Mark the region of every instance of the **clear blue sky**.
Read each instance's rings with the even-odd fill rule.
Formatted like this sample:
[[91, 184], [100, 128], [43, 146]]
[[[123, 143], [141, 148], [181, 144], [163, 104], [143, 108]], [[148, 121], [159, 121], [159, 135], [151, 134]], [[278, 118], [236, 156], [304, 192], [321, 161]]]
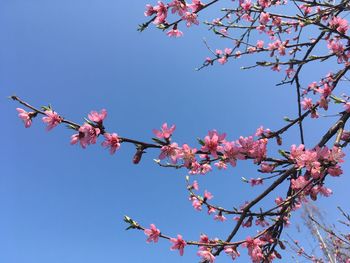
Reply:
[[[278, 74], [265, 70], [240, 71], [239, 67], [254, 62], [244, 58], [223, 66], [216, 66], [197, 72], [193, 69], [200, 64], [208, 53], [201, 39], [205, 36], [214, 47], [223, 48], [227, 45], [217, 39], [203, 27], [197, 30], [186, 31], [183, 39], [170, 39], [159, 31], [152, 29], [142, 33], [136, 32], [137, 24], [144, 21], [143, 12], [146, 1], [72, 0], [0, 0], [0, 106], [3, 113], [2, 126], [0, 189], [0, 263], [48, 263], [181, 262], [197, 262], [196, 249], [187, 247], [183, 258], [169, 250], [170, 242], [160, 241], [158, 245], [146, 244], [144, 233], [124, 230], [126, 226], [122, 219], [127, 214], [146, 226], [154, 222], [163, 232], [173, 236], [180, 233], [187, 239], [196, 240], [203, 231], [211, 237], [225, 238], [234, 223], [231, 219], [225, 224], [216, 222], [204, 212], [195, 212], [187, 198], [184, 179], [185, 171], [158, 168], [152, 161], [158, 154], [150, 150], [137, 167], [131, 163], [134, 150], [131, 145], [125, 145], [113, 156], [97, 144], [85, 150], [69, 144], [71, 131], [61, 127], [47, 133], [40, 119], [35, 120], [30, 130], [24, 128], [14, 109], [19, 106], [6, 98], [14, 93], [37, 106], [50, 104], [63, 116], [79, 122], [92, 110], [106, 108], [109, 114], [105, 124], [108, 129], [126, 137], [147, 140], [152, 137], [152, 129], [157, 128], [164, 122], [177, 124], [174, 140], [196, 146], [195, 138], [205, 136], [208, 130], [215, 128], [228, 134], [229, 139], [252, 134], [261, 124], [272, 129], [281, 127], [283, 116], [296, 116], [295, 88], [273, 86], [281, 79]], [[241, 175], [249, 178], [258, 175], [251, 166], [240, 162], [238, 167], [224, 172], [215, 172], [197, 178], [202, 190], [207, 189], [214, 194], [214, 203], [231, 206], [240, 204], [262, 190], [262, 187], [252, 189], [240, 181]], [[335, 206], [340, 205], [349, 211], [348, 197], [349, 171], [345, 163], [345, 174], [329, 183], [335, 193], [333, 197], [319, 201], [321, 208], [329, 211], [331, 221], [338, 217]], [[328, 118], [310, 122], [305, 132], [310, 146], [316, 143], [318, 136], [333, 119]], [[324, 70], [320, 65], [307, 72], [307, 81], [317, 80], [312, 77], [316, 70]], [[287, 149], [291, 143], [298, 143], [298, 137], [293, 135], [284, 141]], [[236, 262], [247, 262], [246, 251], [241, 249], [242, 257]], [[231, 262], [223, 254], [217, 262]], [[245, 237], [250, 232], [242, 232], [241, 237]]]

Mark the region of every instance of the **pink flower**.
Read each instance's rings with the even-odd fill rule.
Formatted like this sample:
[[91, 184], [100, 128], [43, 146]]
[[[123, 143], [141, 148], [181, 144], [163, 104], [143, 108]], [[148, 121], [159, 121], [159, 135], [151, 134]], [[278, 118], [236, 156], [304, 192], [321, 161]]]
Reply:
[[150, 229], [145, 229], [144, 231], [145, 235], [149, 236], [148, 237], [146, 241], [148, 243], [152, 242], [157, 243], [160, 235], [160, 230], [156, 228], [157, 227], [153, 224], [151, 224], [150, 227]]
[[221, 214], [217, 214], [219, 215], [215, 215], [214, 220], [221, 222], [223, 222], [227, 220], [226, 217]]
[[250, 238], [252, 237], [247, 237], [246, 240], [246, 242], [242, 244], [243, 247], [247, 247], [248, 251], [248, 254], [251, 258], [254, 263], [261, 262], [264, 258], [264, 256], [261, 248], [265, 243], [258, 238], [256, 239]]
[[78, 144], [76, 143], [80, 142], [81, 147], [85, 149], [88, 145], [93, 144], [95, 144], [98, 136], [100, 133], [100, 129], [94, 127], [87, 123], [85, 123], [78, 129], [79, 133], [71, 136], [71, 144]]
[[271, 4], [271, 0], [258, 0], [259, 5], [264, 8], [266, 8], [270, 6]]
[[156, 15], [156, 19], [154, 20], [154, 24], [158, 25], [164, 23], [167, 17], [167, 7], [163, 2], [159, 1], [158, 0], [158, 5], [153, 7], [153, 10], [157, 13]]
[[208, 212], [207, 210], [208, 215], [209, 215], [216, 212], [216, 209], [214, 207], [210, 207], [210, 209], [208, 206]]
[[267, 146], [268, 139], [260, 139], [256, 141], [254, 139], [252, 136], [247, 137], [243, 137], [241, 136], [235, 143], [241, 147], [241, 153], [251, 158], [253, 158], [255, 163], [261, 162], [266, 156]]
[[55, 127], [59, 124], [61, 123], [62, 119], [57, 113], [51, 110], [46, 110], [45, 112], [46, 116], [42, 118], [42, 121], [45, 123], [47, 123], [47, 131], [49, 131]]
[[346, 131], [344, 130], [341, 136], [341, 140], [346, 141], [350, 140], [350, 131]]
[[167, 123], [164, 123], [161, 128], [161, 130], [158, 130], [154, 129], [153, 132], [156, 136], [157, 137], [160, 139], [164, 138], [165, 139], [169, 139], [176, 128], [175, 124], [174, 126], [173, 124], [169, 129]]
[[183, 36], [183, 32], [177, 29], [173, 29], [169, 31], [168, 30], [167, 35], [170, 37], [179, 37]]
[[280, 196], [276, 198], [275, 201], [276, 204], [279, 205], [284, 201], [282, 197], [281, 198]]
[[178, 13], [179, 16], [183, 16], [183, 15], [187, 10], [187, 6], [182, 1], [178, 0], [174, 0], [167, 5], [170, 7], [171, 7], [171, 11], [173, 14]]
[[204, 261], [206, 262], [213, 263], [215, 261], [215, 257], [212, 254], [209, 249], [205, 250], [199, 250], [197, 253], [197, 255], [201, 257], [203, 262]]
[[186, 12], [182, 18], [182, 19], [186, 21], [186, 26], [189, 27], [193, 24], [198, 25], [199, 23], [199, 21], [197, 19], [197, 15], [196, 13]]
[[173, 244], [170, 249], [173, 250], [179, 250], [180, 255], [183, 256], [184, 252], [184, 248], [187, 244], [186, 243], [183, 239], [181, 235], [177, 235], [177, 238], [171, 238], [170, 240], [171, 244], [172, 242]]
[[251, 178], [249, 182], [251, 186], [262, 185], [263, 183], [263, 179], [261, 178], [256, 178], [258, 179]]
[[217, 151], [222, 151], [223, 149], [223, 147], [219, 145], [222, 143], [223, 143], [226, 136], [226, 134], [218, 134], [216, 130], [212, 130], [214, 131], [209, 131], [208, 137], [207, 135], [204, 139], [204, 141], [205, 145], [201, 148], [201, 150], [206, 152], [210, 152], [214, 158], [218, 158]]
[[266, 25], [269, 21], [270, 20], [270, 16], [269, 13], [262, 12], [260, 16], [260, 19], [259, 20], [262, 25]]
[[184, 166], [187, 168], [191, 168], [192, 162], [193, 164], [196, 160], [195, 153], [196, 155], [197, 150], [196, 148], [192, 148], [192, 149], [186, 144], [185, 143], [182, 147], [181, 152], [179, 156], [184, 162]]
[[270, 173], [274, 170], [275, 166], [271, 164], [269, 164], [265, 162], [264, 161], [261, 165], [261, 172], [264, 173]]
[[193, 196], [191, 199], [192, 201], [192, 205], [195, 210], [200, 211], [202, 210], [202, 204], [200, 200], [197, 200], [199, 199]]
[[213, 164], [220, 170], [223, 169], [227, 169], [227, 164], [225, 162], [221, 161], [217, 162]]
[[227, 63], [227, 56], [223, 56], [219, 58], [218, 61], [222, 66], [224, 64]]
[[309, 184], [309, 181], [304, 178], [306, 177], [302, 176], [300, 176], [296, 179], [291, 179], [291, 185], [292, 189], [297, 190], [303, 189], [305, 186]]
[[17, 112], [19, 113], [18, 116], [23, 122], [25, 126], [25, 128], [29, 128], [30, 127], [32, 123], [32, 119], [33, 115], [31, 112], [27, 112], [24, 110], [20, 108], [16, 108]]
[[156, 13], [156, 12], [153, 7], [152, 5], [148, 4], [146, 6], [146, 11], [144, 13], [145, 16], [151, 16]]
[[339, 165], [335, 165], [337, 166], [329, 167], [327, 170], [328, 174], [330, 174], [332, 176], [338, 176], [344, 173], [343, 172], [343, 171]]
[[199, 190], [199, 186], [197, 181], [195, 180], [192, 185], [193, 189], [197, 191]]
[[290, 159], [295, 160], [299, 159], [300, 157], [304, 152], [304, 145], [302, 144], [298, 145], [300, 146], [293, 145], [291, 146], [291, 150]]
[[104, 135], [105, 141], [101, 144], [103, 147], [110, 148], [110, 154], [114, 154], [120, 147], [120, 140], [117, 134], [115, 133], [109, 134], [111, 133], [105, 133]]
[[250, 0], [245, 0], [242, 4], [241, 2], [241, 6], [245, 11], [249, 11], [252, 6], [252, 4]]
[[253, 217], [249, 217], [246, 221], [246, 223], [245, 221], [242, 225], [242, 227], [247, 227], [248, 228], [252, 226]]
[[239, 258], [240, 254], [237, 250], [237, 247], [233, 246], [227, 246], [229, 247], [225, 247], [224, 251], [227, 255], [231, 256], [232, 260], [235, 260], [238, 256]]
[[99, 124], [102, 124], [103, 120], [105, 119], [107, 115], [107, 111], [104, 109], [102, 109], [99, 113], [95, 111], [91, 111], [89, 115], [88, 113], [88, 118], [92, 121]]
[[329, 23], [330, 27], [337, 30], [340, 33], [345, 34], [349, 27], [347, 23], [348, 23], [347, 20], [339, 17], [333, 17], [331, 21]]
[[205, 189], [204, 198], [206, 200], [211, 200], [213, 197], [213, 195], [209, 192], [206, 190]]
[[263, 49], [264, 43], [264, 41], [260, 40], [258, 40], [256, 46], [257, 48], [262, 49]]
[[303, 105], [303, 110], [307, 110], [312, 108], [313, 105], [312, 100], [311, 98], [304, 98], [302, 102], [301, 103], [302, 107]]
[[165, 159], [166, 157], [170, 158], [171, 162], [174, 164], [176, 163], [179, 156], [180, 151], [179, 150], [178, 145], [177, 143], [173, 143], [170, 145], [166, 145], [161, 148], [161, 154], [159, 155], [159, 159]]
[[191, 8], [193, 12], [196, 12], [203, 8], [205, 5], [199, 0], [192, 0], [192, 4], [189, 5], [189, 8]]
[[345, 154], [340, 147], [334, 146], [333, 147], [331, 151], [329, 156], [329, 160], [336, 163], [340, 162], [340, 163], [344, 162], [343, 158], [345, 155]]

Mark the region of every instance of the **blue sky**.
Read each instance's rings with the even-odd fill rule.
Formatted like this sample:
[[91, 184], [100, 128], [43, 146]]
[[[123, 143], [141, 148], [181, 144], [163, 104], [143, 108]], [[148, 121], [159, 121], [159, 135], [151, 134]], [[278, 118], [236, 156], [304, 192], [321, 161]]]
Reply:
[[[188, 247], [183, 258], [169, 250], [170, 242], [160, 241], [158, 245], [146, 244], [144, 234], [136, 231], [124, 231], [126, 225], [121, 219], [127, 214], [146, 226], [153, 222], [165, 233], [174, 236], [180, 232], [186, 239], [196, 240], [203, 231], [211, 237], [225, 238], [234, 223], [231, 219], [225, 224], [215, 222], [203, 212], [195, 212], [188, 201], [184, 177], [186, 171], [159, 168], [151, 161], [158, 156], [155, 151], [149, 151], [137, 167], [131, 163], [134, 150], [131, 145], [125, 145], [113, 156], [97, 144], [85, 150], [68, 144], [72, 131], [60, 127], [46, 133], [40, 119], [36, 119], [30, 129], [25, 129], [14, 110], [18, 106], [6, 97], [15, 94], [37, 106], [52, 104], [55, 110], [65, 117], [81, 123], [90, 110], [107, 109], [109, 114], [105, 122], [107, 129], [123, 136], [148, 141], [152, 136], [152, 129], [157, 128], [164, 122], [178, 125], [173, 140], [196, 146], [196, 137], [203, 137], [213, 128], [228, 134], [229, 139], [235, 139], [242, 135], [250, 135], [261, 125], [274, 129], [283, 125], [283, 116], [296, 116], [295, 88], [274, 86], [280, 79], [279, 75], [268, 70], [240, 71], [239, 66], [253, 64], [253, 58], [246, 58], [198, 71], [194, 70], [208, 54], [202, 40], [204, 36], [213, 47], [223, 48], [230, 44], [217, 39], [202, 26], [196, 30], [186, 31], [182, 39], [170, 39], [161, 32], [153, 29], [140, 33], [136, 31], [138, 24], [144, 21], [143, 12], [146, 1], [76, 0], [45, 1], [41, 0], [0, 0], [0, 7], [0, 86], [0, 105], [3, 116], [1, 152], [2, 171], [0, 175], [0, 208], [2, 212], [0, 219], [0, 261], [5, 263], [150, 262], [197, 262], [196, 250]], [[264, 188], [251, 188], [240, 180], [241, 175], [248, 178], [258, 175], [250, 164], [240, 163], [237, 168], [196, 177], [202, 190], [207, 189], [212, 192], [216, 203], [231, 206], [240, 204]], [[319, 201], [321, 208], [328, 211], [330, 220], [338, 218], [335, 206], [340, 205], [349, 212], [350, 207], [346, 199], [349, 182], [347, 164], [344, 164], [345, 175], [328, 181], [335, 193], [332, 197]], [[334, 119], [322, 118], [316, 121], [309, 121], [306, 133], [308, 144], [313, 146], [319, 136]], [[306, 72], [305, 82], [313, 81], [315, 73], [325, 70], [319, 64]], [[299, 141], [295, 129], [285, 141], [286, 148]], [[236, 262], [247, 262], [246, 251], [242, 250], [242, 257]], [[224, 254], [217, 262], [231, 262]], [[250, 232], [242, 232], [240, 237], [244, 237]], [[208, 14], [215, 16], [215, 9]]]

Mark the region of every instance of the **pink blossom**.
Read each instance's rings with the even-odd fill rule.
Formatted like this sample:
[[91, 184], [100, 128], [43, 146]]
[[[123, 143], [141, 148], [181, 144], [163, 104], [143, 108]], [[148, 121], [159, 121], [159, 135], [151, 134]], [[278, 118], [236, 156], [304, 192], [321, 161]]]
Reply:
[[297, 147], [296, 145], [292, 145], [291, 147], [291, 151], [290, 158], [292, 160], [296, 160], [300, 158], [300, 157], [304, 152], [304, 146], [305, 145], [301, 144]]
[[265, 129], [263, 128], [265, 127], [261, 126], [256, 130], [255, 135], [256, 136], [258, 137], [263, 136], [269, 136], [267, 135], [271, 134], [271, 130], [269, 129]]
[[279, 196], [279, 197], [276, 198], [275, 201], [276, 204], [279, 205], [284, 202], [283, 198]]
[[192, 4], [187, 5], [190, 7], [188, 8], [191, 8], [193, 12], [197, 12], [204, 7], [204, 4], [199, 0], [192, 0]]
[[183, 32], [177, 29], [171, 29], [173, 30], [169, 30], [167, 33], [168, 36], [171, 37], [177, 37], [175, 38], [183, 36]]
[[161, 154], [159, 155], [159, 159], [165, 159], [166, 157], [170, 158], [171, 162], [175, 164], [176, 163], [179, 156], [179, 151], [178, 144], [176, 143], [171, 143], [173, 144], [163, 146], [161, 149]]
[[57, 113], [51, 110], [46, 110], [45, 112], [46, 116], [42, 118], [43, 122], [47, 123], [47, 131], [49, 131], [55, 127], [59, 124], [61, 123], [62, 119]]
[[206, 262], [213, 263], [215, 261], [215, 257], [213, 255], [210, 251], [210, 249], [205, 249], [207, 250], [199, 250], [197, 253], [197, 255], [201, 257], [203, 262], [204, 261]]
[[286, 73], [288, 77], [289, 78], [293, 77], [296, 71], [291, 67], [290, 66], [287, 70], [286, 68]]
[[340, 162], [340, 163], [344, 162], [343, 158], [345, 155], [345, 154], [340, 147], [334, 146], [333, 147], [331, 151], [329, 156], [329, 160], [336, 163]]
[[120, 140], [117, 134], [115, 133], [109, 134], [111, 133], [105, 133], [104, 136], [105, 140], [101, 145], [108, 148], [109, 146], [110, 150], [110, 154], [114, 154], [120, 147]]
[[261, 164], [261, 172], [264, 173], [270, 173], [274, 170], [275, 166], [271, 164], [264, 162]]
[[173, 243], [172, 247], [169, 249], [174, 250], [179, 250], [180, 255], [183, 256], [184, 252], [184, 248], [187, 244], [186, 243], [183, 239], [181, 235], [177, 235], [177, 238], [172, 238], [171, 237], [170, 242]]
[[161, 128], [161, 130], [159, 130], [153, 129], [153, 133], [160, 139], [164, 138], [165, 139], [169, 139], [174, 131], [175, 131], [176, 127], [177, 126], [173, 125], [169, 128], [167, 124], [168, 123], [164, 123]]
[[145, 229], [144, 231], [145, 235], [149, 236], [148, 237], [146, 241], [148, 243], [152, 242], [157, 243], [160, 235], [160, 230], [156, 228], [157, 227], [153, 224], [151, 224], [150, 227], [150, 229]]
[[107, 115], [107, 111], [104, 109], [102, 109], [99, 113], [95, 111], [91, 111], [89, 115], [88, 113], [88, 118], [92, 121], [99, 124], [102, 124], [103, 120], [105, 119]]
[[185, 143], [182, 147], [181, 152], [180, 150], [179, 158], [183, 159], [184, 163], [184, 166], [187, 168], [191, 168], [192, 162], [193, 164], [196, 160], [196, 156], [195, 155], [197, 151], [197, 149], [195, 148], [191, 148], [186, 144]]
[[243, 155], [241, 147], [234, 142], [223, 141], [223, 149], [225, 161], [227, 161], [234, 167], [236, 166], [236, 162], [239, 158], [239, 160], [244, 160], [245, 158], [244, 153]]
[[303, 11], [304, 9], [304, 15], [306, 16], [312, 12], [312, 7], [309, 6], [305, 4], [301, 4], [303, 5], [300, 5], [300, 7]]
[[301, 103], [302, 107], [303, 105], [303, 110], [307, 110], [312, 108], [313, 106], [312, 99], [310, 98], [304, 98], [302, 102]]
[[235, 260], [238, 256], [239, 258], [240, 254], [237, 250], [237, 247], [233, 246], [228, 246], [226, 247], [225, 247], [224, 251], [227, 255], [231, 256], [232, 260]]
[[153, 7], [152, 5], [148, 4], [146, 6], [146, 11], [144, 13], [145, 16], [151, 16], [156, 13], [156, 12]]
[[262, 185], [263, 183], [263, 179], [261, 178], [256, 178], [258, 179], [252, 178], [251, 178], [249, 182], [251, 186]]
[[249, 217], [242, 225], [243, 228], [247, 227], [248, 228], [252, 226], [253, 217]]
[[197, 191], [199, 190], [199, 186], [197, 181], [195, 180], [192, 185], [193, 189]]
[[230, 48], [226, 48], [225, 47], [224, 52], [227, 56], [231, 54], [232, 53], [232, 49]]
[[309, 181], [304, 178], [306, 177], [302, 176], [300, 176], [296, 179], [291, 179], [291, 185], [292, 189], [297, 190], [303, 189], [305, 186], [309, 184]]
[[348, 29], [348, 24], [347, 20], [339, 17], [333, 17], [331, 21], [329, 23], [330, 27], [337, 30], [339, 33], [344, 34], [345, 34]]
[[213, 197], [213, 195], [209, 192], [206, 190], [205, 189], [204, 198], [206, 200], [211, 200]]
[[200, 200], [194, 196], [191, 197], [192, 203], [192, 205], [195, 210], [200, 211], [202, 210], [202, 204]]
[[250, 0], [245, 0], [242, 4], [241, 2], [241, 6], [245, 11], [249, 11], [252, 6], [252, 4]]
[[271, 1], [269, 0], [258, 0], [259, 5], [263, 8], [266, 8], [270, 6], [271, 5]]
[[254, 239], [250, 237], [246, 237], [246, 242], [242, 244], [243, 247], [247, 247], [248, 251], [248, 254], [251, 258], [253, 263], [257, 263], [264, 259], [264, 256], [261, 248], [265, 243], [258, 238]]
[[269, 13], [261, 12], [260, 17], [260, 19], [259, 20], [262, 25], [266, 25], [270, 20], [270, 16]]
[[241, 153], [242, 153], [251, 158], [253, 158], [256, 163], [260, 162], [266, 157], [267, 145], [268, 139], [260, 139], [256, 141], [254, 139], [252, 136], [247, 137], [243, 137], [241, 136], [236, 142], [237, 145], [241, 146]]
[[223, 147], [219, 145], [225, 140], [226, 135], [225, 133], [220, 135], [216, 130], [212, 130], [211, 132], [210, 130], [208, 136], [205, 137], [204, 140], [205, 145], [200, 149], [205, 152], [210, 152], [214, 158], [218, 158], [217, 151], [222, 151], [223, 149]]
[[214, 163], [214, 167], [215, 165], [219, 170], [223, 169], [227, 169], [227, 164], [225, 162], [221, 161]]
[[262, 49], [263, 49], [264, 43], [264, 41], [260, 40], [258, 40], [256, 46], [257, 48]]
[[216, 212], [216, 209], [213, 207], [208, 207], [208, 212], [207, 210], [208, 215], [209, 215]]
[[193, 24], [198, 25], [199, 23], [199, 21], [197, 19], [197, 15], [196, 13], [186, 12], [182, 17], [186, 22], [186, 26], [189, 27]]
[[214, 216], [214, 220], [221, 222], [223, 222], [227, 220], [226, 217], [221, 214], [216, 215]]
[[179, 16], [183, 16], [183, 14], [187, 11], [187, 7], [185, 3], [179, 0], [174, 0], [167, 5], [171, 8], [171, 12], [174, 14], [174, 13], [178, 13]]
[[93, 144], [95, 144], [98, 136], [100, 133], [100, 129], [94, 127], [87, 123], [85, 123], [78, 129], [79, 133], [71, 136], [71, 144], [78, 144], [76, 143], [80, 142], [81, 147], [85, 149], [88, 145]]
[[332, 176], [338, 176], [344, 173], [343, 172], [343, 171], [339, 165], [335, 165], [337, 166], [334, 166], [327, 168], [327, 173], [331, 175]]
[[153, 10], [157, 13], [156, 15], [156, 19], [154, 20], [154, 24], [158, 25], [164, 23], [167, 17], [167, 8], [165, 4], [163, 2], [159, 1], [158, 0], [158, 5], [153, 7]]
[[19, 113], [18, 116], [23, 122], [25, 126], [25, 128], [29, 128], [31, 126], [32, 122], [32, 118], [33, 114], [31, 112], [27, 112], [24, 110], [20, 108], [16, 108], [17, 112]]
[[344, 130], [341, 137], [341, 140], [346, 141], [350, 140], [350, 131], [346, 131]]
[[227, 63], [227, 56], [223, 56], [219, 58], [218, 61], [222, 66], [224, 64]]

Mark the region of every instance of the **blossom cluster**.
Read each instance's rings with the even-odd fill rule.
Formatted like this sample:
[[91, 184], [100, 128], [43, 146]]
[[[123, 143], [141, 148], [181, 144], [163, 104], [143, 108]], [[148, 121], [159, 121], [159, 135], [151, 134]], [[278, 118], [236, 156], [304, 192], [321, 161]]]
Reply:
[[[190, 4], [185, 1], [179, 0], [174, 0], [167, 4], [166, 4], [159, 0], [157, 5], [153, 6], [149, 4], [146, 5], [146, 10], [144, 13], [145, 16], [154, 16], [153, 23], [161, 28], [169, 27], [169, 24], [167, 20], [168, 14], [170, 12], [186, 22], [186, 26], [189, 27], [193, 25], [197, 25], [199, 24], [197, 12], [201, 10], [205, 5], [199, 0], [193, 0]], [[181, 37], [184, 33], [178, 29], [178, 24], [174, 22], [172, 29], [167, 32], [167, 35], [171, 37]]]

